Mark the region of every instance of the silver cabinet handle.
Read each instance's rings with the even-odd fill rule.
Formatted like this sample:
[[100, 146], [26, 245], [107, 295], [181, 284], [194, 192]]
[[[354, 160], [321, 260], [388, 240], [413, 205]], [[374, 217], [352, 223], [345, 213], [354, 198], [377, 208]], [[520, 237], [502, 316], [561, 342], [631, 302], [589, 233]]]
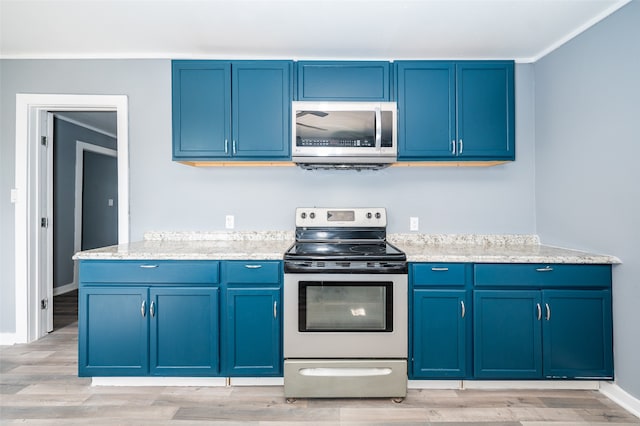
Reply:
[[456, 146], [455, 139], [451, 141], [451, 151], [452, 155], [455, 155], [456, 151]]
[[536, 271], [541, 272], [549, 272], [553, 271], [553, 268], [549, 266], [545, 266], [544, 268], [537, 268]]
[[459, 155], [463, 153], [463, 139], [460, 139], [459, 142], [459, 146], [458, 153]]
[[545, 303], [546, 313], [546, 320], [549, 321], [551, 316], [551, 312], [550, 307], [548, 303]]
[[228, 141], [229, 140], [225, 139], [224, 144], [224, 150], [225, 154], [228, 154]]
[[464, 301], [459, 302], [461, 303], [461, 318], [464, 318], [466, 313], [466, 310], [465, 306]]
[[150, 313], [151, 317], [154, 317], [155, 315], [155, 304], [153, 300], [150, 305]]
[[542, 314], [541, 306], [540, 303], [538, 303], [536, 304], [537, 308], [537, 320], [541, 320]]
[[232, 152], [234, 156], [237, 152], [236, 145], [236, 140], [233, 140], [232, 143]]
[[147, 301], [143, 300], [141, 306], [141, 313], [142, 317], [145, 317], [146, 315], [146, 302]]
[[444, 272], [449, 270], [449, 268], [447, 267], [432, 267], [431, 270], [435, 272], [440, 272], [440, 271]]
[[273, 310], [273, 316], [275, 320], [277, 317], [277, 301], [274, 301]]
[[258, 264], [247, 264], [246, 263], [245, 268], [252, 269], [258, 269], [262, 267], [262, 265]]
[[138, 267], [145, 269], [151, 269], [158, 268], [158, 265], [156, 264], [143, 264]]

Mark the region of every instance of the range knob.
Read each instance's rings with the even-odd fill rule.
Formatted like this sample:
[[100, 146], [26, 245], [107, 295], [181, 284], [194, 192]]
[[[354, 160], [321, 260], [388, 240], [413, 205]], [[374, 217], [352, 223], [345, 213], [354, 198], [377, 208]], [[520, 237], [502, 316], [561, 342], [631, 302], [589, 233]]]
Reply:
[[367, 218], [370, 219], [372, 218], [372, 213], [370, 212], [369, 211], [366, 215]]
[[313, 219], [315, 218], [315, 213], [313, 212], [312, 211], [309, 215], [310, 218]]
[[375, 215], [376, 219], [380, 219], [381, 217], [381, 213], [379, 212], [378, 211]]
[[307, 214], [304, 212], [301, 213], [301, 218], [304, 219], [306, 218]]

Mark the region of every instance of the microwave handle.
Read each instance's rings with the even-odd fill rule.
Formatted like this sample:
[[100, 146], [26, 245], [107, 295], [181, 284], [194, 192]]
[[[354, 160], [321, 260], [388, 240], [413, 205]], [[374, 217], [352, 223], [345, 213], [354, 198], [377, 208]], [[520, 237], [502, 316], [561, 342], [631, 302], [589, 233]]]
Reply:
[[377, 150], [381, 150], [382, 125], [381, 115], [381, 111], [380, 107], [376, 107], [375, 110], [375, 119], [376, 123], [375, 136], [375, 146]]

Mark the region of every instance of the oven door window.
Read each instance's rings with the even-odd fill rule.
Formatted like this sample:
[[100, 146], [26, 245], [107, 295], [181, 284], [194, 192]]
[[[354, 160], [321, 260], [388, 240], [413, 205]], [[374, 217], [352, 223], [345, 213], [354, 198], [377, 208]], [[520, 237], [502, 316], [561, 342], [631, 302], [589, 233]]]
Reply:
[[299, 286], [299, 316], [299, 332], [393, 332], [393, 282], [336, 282], [314, 281], [300, 281]]

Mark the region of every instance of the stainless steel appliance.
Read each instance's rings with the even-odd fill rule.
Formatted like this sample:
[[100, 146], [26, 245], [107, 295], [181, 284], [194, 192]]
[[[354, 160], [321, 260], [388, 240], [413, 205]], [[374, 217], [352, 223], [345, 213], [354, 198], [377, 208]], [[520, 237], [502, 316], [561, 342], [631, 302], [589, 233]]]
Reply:
[[284, 258], [284, 389], [286, 398], [293, 399], [300, 397], [383, 397], [402, 398], [406, 395], [407, 379], [407, 338], [408, 332], [407, 271], [406, 254], [386, 241], [386, 212], [384, 208], [297, 208], [296, 213], [296, 241], [286, 252]]
[[292, 103], [292, 160], [302, 167], [307, 169], [332, 168], [379, 169], [387, 166], [397, 160], [397, 106], [395, 102], [318, 102], [298, 101]]

